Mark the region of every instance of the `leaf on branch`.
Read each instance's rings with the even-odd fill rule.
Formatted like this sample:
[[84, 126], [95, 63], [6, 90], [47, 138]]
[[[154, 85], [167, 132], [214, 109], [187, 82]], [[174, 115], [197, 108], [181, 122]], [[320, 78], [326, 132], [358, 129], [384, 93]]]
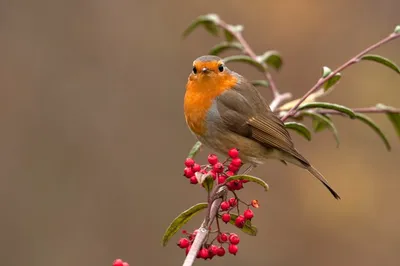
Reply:
[[400, 25], [397, 25], [395, 28], [394, 33], [398, 34], [399, 32], [400, 34]]
[[231, 32], [225, 29], [224, 28], [224, 33], [226, 41], [228, 42], [232, 42], [234, 39], [234, 37]]
[[187, 210], [183, 212], [174, 219], [165, 232], [162, 241], [162, 245], [165, 246], [171, 237], [185, 224], [196, 214], [202, 210], [208, 207], [208, 203], [198, 203]]
[[276, 51], [271, 50], [266, 52], [262, 55], [257, 57], [257, 58], [260, 63], [264, 63], [278, 70], [280, 69], [283, 63], [282, 60], [281, 55]]
[[[304, 100], [302, 104], [310, 102], [314, 102], [319, 98], [323, 96], [325, 96], [329, 93], [325, 93], [323, 89], [321, 89], [311, 94]], [[278, 108], [280, 112], [281, 111], [289, 110], [293, 107], [300, 101], [300, 98], [299, 98], [285, 104]]]
[[388, 151], [392, 150], [391, 149], [391, 147], [385, 135], [377, 125], [374, 121], [367, 116], [359, 113], [356, 113], [356, 118], [369, 126], [378, 134], [384, 143]]
[[223, 42], [216, 45], [210, 50], [209, 54], [212, 55], [217, 55], [221, 53], [226, 50], [231, 49], [235, 49], [240, 50], [243, 48], [241, 44], [237, 42]]
[[[323, 85], [324, 91], [326, 91], [337, 83], [341, 79], [341, 75], [340, 73], [336, 73], [336, 74], [327, 80]], [[324, 66], [323, 69], [322, 77], [325, 78], [332, 73], [331, 69], [328, 67]]]
[[304, 125], [300, 123], [294, 122], [286, 122], [285, 125], [286, 128], [291, 129], [295, 131], [299, 134], [305, 138], [310, 141], [311, 139], [311, 134], [307, 127]]
[[[250, 220], [246, 220], [246, 222], [244, 224], [243, 228], [239, 228], [241, 231], [251, 236], [256, 236], [258, 231], [256, 227], [252, 225]], [[235, 221], [238, 216], [234, 214], [231, 213], [230, 216], [231, 216], [230, 223], [234, 225], [235, 225]]]
[[[207, 192], [211, 192], [212, 189], [214, 184], [214, 180], [212, 176], [211, 175], [203, 174], [207, 176], [205, 178], [202, 182], [198, 182], [201, 183], [206, 190]], [[196, 174], [198, 174], [197, 172]], [[200, 172], [199, 174], [201, 174]]]
[[228, 42], [234, 41], [235, 37], [232, 33], [235, 33], [242, 32], [244, 28], [244, 26], [242, 25], [228, 25], [228, 29], [230, 30], [224, 30], [225, 37]]
[[234, 55], [225, 58], [222, 60], [226, 63], [235, 62], [242, 62], [250, 64], [256, 67], [259, 71], [264, 72], [264, 66], [255, 60], [248, 56], [244, 55]]
[[[390, 112], [386, 113], [387, 116], [390, 121], [395, 129], [398, 136], [400, 137], [400, 114], [396, 113], [391, 113]], [[392, 107], [381, 104], [377, 104], [376, 107], [383, 110], [389, 110], [394, 108]]]
[[355, 113], [349, 108], [341, 105], [325, 102], [313, 102], [309, 103], [301, 104], [298, 110], [302, 110], [318, 108], [335, 110], [341, 113], [346, 114], [351, 118], [355, 118]]
[[333, 134], [336, 141], [337, 147], [339, 147], [340, 143], [338, 132], [336, 128], [336, 127], [332, 121], [328, 116], [309, 111], [305, 111], [300, 113], [303, 115], [308, 116], [312, 118], [314, 132], [319, 132], [325, 129], [327, 129], [331, 130]]
[[266, 80], [253, 80], [252, 82], [251, 80], [251, 84], [255, 86], [265, 87], [268, 88], [269, 86], [269, 82]]
[[398, 66], [393, 62], [386, 58], [378, 55], [377, 55], [368, 54], [361, 57], [361, 60], [367, 60], [376, 62], [386, 66], [390, 68], [396, 72], [400, 74], [400, 70]]
[[217, 24], [220, 20], [217, 14], [208, 14], [206, 15], [202, 15], [197, 18], [187, 27], [183, 33], [183, 37], [186, 37], [195, 30], [198, 26], [203, 25], [207, 31], [213, 35], [217, 36], [218, 34], [218, 28]]
[[269, 190], [269, 187], [267, 183], [261, 179], [257, 177], [246, 175], [235, 175], [228, 178], [227, 178], [225, 182], [228, 182], [236, 180], [246, 180], [252, 182], [254, 182], [260, 185], [261, 186], [267, 191]]
[[203, 144], [199, 141], [197, 141], [191, 149], [189, 153], [188, 158], [194, 158], [198, 152], [199, 152], [202, 145]]

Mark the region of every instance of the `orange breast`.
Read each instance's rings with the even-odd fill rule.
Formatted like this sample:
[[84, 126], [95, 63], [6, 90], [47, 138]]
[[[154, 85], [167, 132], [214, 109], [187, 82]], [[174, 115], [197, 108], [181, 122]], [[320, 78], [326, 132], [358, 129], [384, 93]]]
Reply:
[[184, 101], [184, 111], [187, 124], [194, 133], [198, 135], [202, 135], [207, 131], [206, 117], [214, 99], [225, 91], [235, 86], [237, 82], [237, 77], [228, 74], [215, 77], [204, 77], [200, 78], [194, 77], [190, 77], [186, 86], [186, 91]]

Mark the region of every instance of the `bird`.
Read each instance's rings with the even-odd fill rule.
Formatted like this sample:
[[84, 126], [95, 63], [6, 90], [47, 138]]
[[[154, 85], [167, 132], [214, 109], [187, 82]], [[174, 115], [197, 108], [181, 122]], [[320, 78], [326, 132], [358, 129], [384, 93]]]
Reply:
[[341, 198], [319, 171], [311, 165], [309, 161], [296, 150], [291, 137], [282, 121], [270, 108], [266, 101], [254, 85], [241, 75], [228, 68], [220, 57], [212, 55], [203, 55], [194, 60], [191, 72], [187, 81], [183, 107], [186, 124], [190, 130], [203, 145], [218, 153], [227, 154], [230, 149], [235, 148], [239, 150], [240, 158], [243, 163], [248, 163], [253, 168], [265, 163], [269, 159], [274, 159], [293, 164], [306, 170], [318, 179], [330, 192], [337, 199]]

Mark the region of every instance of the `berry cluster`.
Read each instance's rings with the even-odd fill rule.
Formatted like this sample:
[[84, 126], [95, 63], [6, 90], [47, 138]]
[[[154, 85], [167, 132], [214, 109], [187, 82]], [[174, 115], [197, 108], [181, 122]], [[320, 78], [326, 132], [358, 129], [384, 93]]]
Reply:
[[112, 265], [115, 266], [128, 266], [130, 265], [126, 262], [120, 259], [115, 259]]
[[[211, 259], [215, 256], [221, 257], [225, 255], [226, 251], [235, 256], [238, 251], [238, 246], [240, 239], [238, 235], [233, 233], [222, 232], [220, 226], [220, 220], [226, 224], [231, 223], [241, 229], [246, 226], [251, 226], [251, 221], [254, 216], [254, 213], [251, 207], [255, 208], [259, 207], [257, 200], [253, 200], [249, 203], [243, 202], [237, 195], [237, 191], [243, 189], [243, 184], [249, 181], [241, 178], [241, 179], [226, 182], [226, 179], [231, 176], [237, 175], [243, 164], [239, 156], [239, 151], [234, 148], [229, 150], [227, 159], [222, 163], [215, 154], [210, 154], [207, 159], [208, 164], [203, 165], [197, 164], [193, 158], [186, 158], [185, 163], [184, 176], [189, 179], [191, 184], [201, 183], [204, 179], [202, 176], [212, 177], [215, 183], [220, 186], [225, 185], [232, 197], [226, 197], [221, 203], [215, 220], [216, 222], [217, 230], [212, 231], [211, 228], [205, 242], [197, 253], [197, 258], [205, 259]], [[188, 254], [190, 249], [197, 234], [198, 230], [188, 233], [184, 229], [183, 233], [186, 237], [180, 239], [177, 244], [180, 248], [185, 249], [186, 255]], [[240, 212], [240, 205], [246, 205], [244, 212]]]
[[[188, 178], [191, 184], [197, 184], [199, 180], [197, 173], [204, 175], [211, 176], [213, 180], [217, 180], [217, 184], [223, 184], [227, 178], [234, 175], [238, 173], [243, 164], [239, 156], [239, 151], [234, 148], [230, 149], [228, 153], [229, 157], [225, 162], [220, 162], [218, 158], [215, 154], [210, 154], [208, 157], [208, 164], [204, 165], [200, 165], [196, 163], [194, 159], [188, 157], [185, 161], [185, 166], [183, 175]], [[235, 180], [227, 183], [226, 185], [228, 189], [232, 191], [239, 190], [243, 188], [243, 184], [247, 182], [247, 180]]]
[[[238, 246], [240, 239], [238, 235], [234, 233], [220, 233], [208, 244], [204, 244], [202, 248], [198, 251], [197, 257], [205, 260], [211, 259], [215, 256], [221, 257], [225, 255], [226, 251], [223, 245], [228, 245], [228, 253], [235, 255], [238, 251]], [[190, 249], [198, 230], [196, 230], [192, 233], [188, 233], [184, 230], [182, 233], [187, 236], [185, 238], [181, 238], [177, 244], [179, 248], [185, 249], [186, 255], [188, 254]], [[213, 244], [216, 240], [219, 244]]]

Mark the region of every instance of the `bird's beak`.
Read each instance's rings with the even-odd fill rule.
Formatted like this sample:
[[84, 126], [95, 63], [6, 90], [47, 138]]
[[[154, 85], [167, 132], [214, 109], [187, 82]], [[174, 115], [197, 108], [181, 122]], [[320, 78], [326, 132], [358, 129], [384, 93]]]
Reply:
[[202, 68], [202, 73], [206, 74], [209, 73], [209, 69], [205, 67]]

